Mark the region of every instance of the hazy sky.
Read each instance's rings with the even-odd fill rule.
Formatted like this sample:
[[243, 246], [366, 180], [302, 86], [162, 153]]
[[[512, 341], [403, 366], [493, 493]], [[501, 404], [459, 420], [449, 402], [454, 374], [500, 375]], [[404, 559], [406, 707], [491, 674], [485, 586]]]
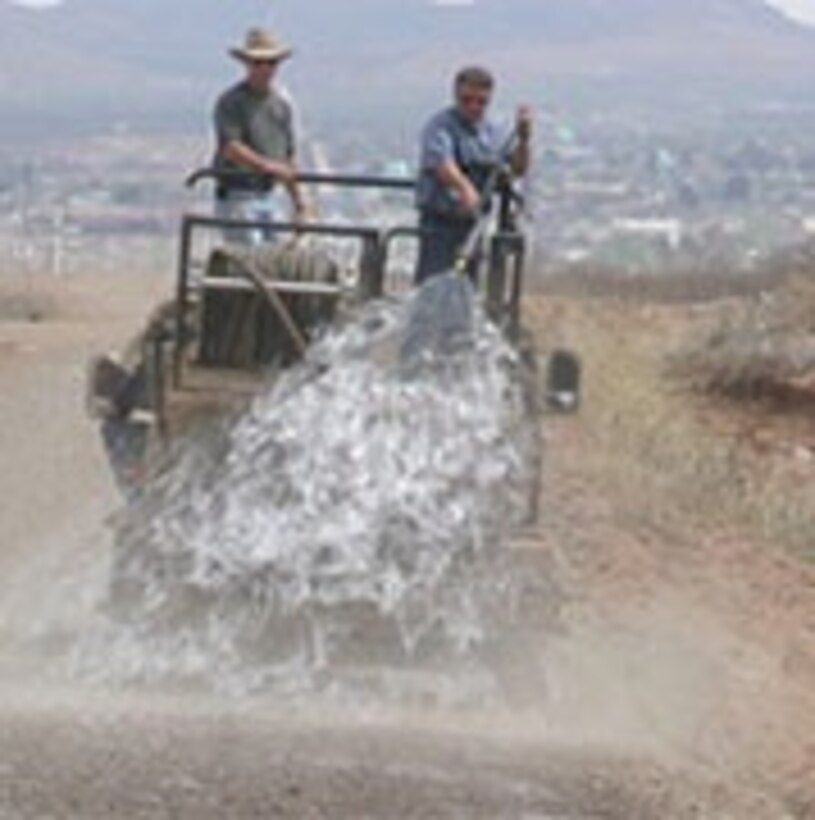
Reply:
[[[815, 0], [768, 0], [766, 1], [780, 8], [795, 18], [815, 25]], [[11, 2], [32, 7], [48, 7], [60, 4], [64, 0], [11, 0]], [[463, 3], [472, 2], [472, 0], [436, 0], [436, 2], [453, 3]]]
[[769, 0], [770, 3], [777, 6], [785, 11], [791, 16], [804, 20], [815, 25], [815, 0]]

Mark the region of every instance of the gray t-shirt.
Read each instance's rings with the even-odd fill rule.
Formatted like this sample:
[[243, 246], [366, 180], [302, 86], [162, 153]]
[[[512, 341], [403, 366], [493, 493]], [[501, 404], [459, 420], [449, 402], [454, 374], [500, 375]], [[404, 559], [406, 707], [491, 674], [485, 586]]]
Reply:
[[446, 162], [455, 161], [478, 189], [482, 191], [492, 168], [496, 162], [506, 159], [507, 136], [488, 118], [478, 123], [472, 123], [463, 118], [454, 107], [449, 107], [432, 117], [424, 128], [421, 139], [421, 150], [417, 198], [419, 210], [443, 216], [461, 215], [461, 208], [454, 194], [437, 177], [437, 169]]
[[295, 140], [292, 105], [273, 88], [266, 94], [257, 93], [247, 82], [243, 81], [225, 92], [217, 101], [214, 118], [217, 143], [217, 151], [214, 165], [217, 169], [229, 171], [245, 169], [223, 156], [223, 148], [230, 142], [241, 142], [265, 157], [275, 161], [287, 161], [293, 158], [295, 151]]

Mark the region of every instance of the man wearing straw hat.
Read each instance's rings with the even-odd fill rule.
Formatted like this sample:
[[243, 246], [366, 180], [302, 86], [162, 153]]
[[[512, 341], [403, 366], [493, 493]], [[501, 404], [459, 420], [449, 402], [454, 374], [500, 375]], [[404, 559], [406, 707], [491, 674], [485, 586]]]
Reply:
[[[291, 56], [292, 50], [272, 33], [263, 29], [252, 29], [247, 34], [243, 45], [230, 49], [230, 54], [244, 65], [246, 72], [244, 79], [221, 95], [217, 102], [214, 117], [217, 145], [214, 167], [223, 174], [219, 181], [216, 194], [218, 215], [224, 218], [264, 221], [273, 221], [278, 208], [274, 195], [275, 188], [282, 185], [290, 199], [294, 221], [305, 219], [305, 206], [298, 182], [295, 158], [296, 149], [293, 110], [290, 100], [276, 87], [275, 80], [280, 65]], [[265, 231], [230, 231], [229, 239], [255, 244], [271, 238]]]

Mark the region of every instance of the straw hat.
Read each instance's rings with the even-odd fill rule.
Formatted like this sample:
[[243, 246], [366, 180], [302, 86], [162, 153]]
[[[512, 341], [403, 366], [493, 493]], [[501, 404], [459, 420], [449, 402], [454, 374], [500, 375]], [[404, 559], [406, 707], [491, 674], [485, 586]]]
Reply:
[[248, 62], [257, 61], [282, 61], [291, 56], [293, 50], [269, 30], [254, 28], [247, 32], [244, 44], [230, 49], [230, 54], [237, 59]]

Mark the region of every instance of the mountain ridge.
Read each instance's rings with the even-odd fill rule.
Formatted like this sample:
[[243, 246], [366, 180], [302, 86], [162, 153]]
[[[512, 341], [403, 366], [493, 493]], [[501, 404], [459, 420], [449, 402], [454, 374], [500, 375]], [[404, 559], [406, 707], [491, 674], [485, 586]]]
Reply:
[[0, 86], [0, 104], [23, 117], [64, 110], [66, 114], [96, 111], [117, 117], [151, 112], [183, 115], [199, 109], [234, 73], [225, 51], [252, 22], [271, 23], [295, 44], [297, 56], [285, 74], [314, 103], [330, 108], [391, 103], [396, 95], [417, 103], [437, 98], [439, 85], [459, 61], [489, 60], [512, 85], [531, 90], [544, 81], [642, 83], [649, 82], [737, 84], [803, 89], [815, 86], [815, 32], [797, 24], [760, 0], [568, 0], [479, 0], [472, 5], [438, 6], [427, 0], [343, 0], [342, 12], [326, 16], [321, 0], [278, 0], [272, 7], [262, 0], [172, 0], [66, 0], [60, 7], [35, 11], [0, 0], [0, 53], [4, 54]]

